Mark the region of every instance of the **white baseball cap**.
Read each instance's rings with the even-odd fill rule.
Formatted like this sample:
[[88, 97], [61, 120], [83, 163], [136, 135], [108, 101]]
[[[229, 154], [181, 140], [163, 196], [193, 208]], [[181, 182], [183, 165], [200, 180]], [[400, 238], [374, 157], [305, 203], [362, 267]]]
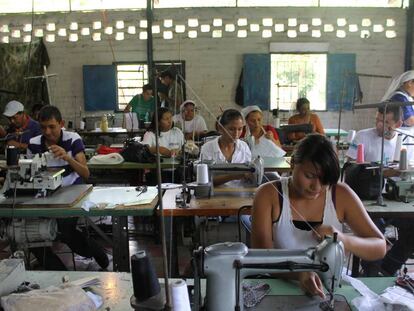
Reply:
[[24, 111], [24, 107], [22, 103], [21, 103], [17, 101], [13, 100], [9, 102], [8, 102], [3, 113], [4, 115], [8, 117], [12, 117], [18, 113]]

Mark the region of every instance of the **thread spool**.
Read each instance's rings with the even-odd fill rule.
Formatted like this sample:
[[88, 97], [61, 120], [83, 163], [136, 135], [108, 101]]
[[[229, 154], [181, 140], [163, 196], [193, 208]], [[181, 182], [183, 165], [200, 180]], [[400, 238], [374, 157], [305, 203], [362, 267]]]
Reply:
[[144, 250], [142, 250], [131, 256], [131, 269], [134, 295], [137, 301], [140, 302], [148, 299], [160, 293], [160, 285], [156, 274], [153, 266], [149, 258]]
[[357, 149], [357, 155], [356, 162], [359, 163], [363, 163], [365, 162], [364, 157], [364, 145], [362, 144], [358, 144]]
[[399, 168], [401, 170], [406, 170], [408, 169], [407, 154], [407, 149], [403, 148], [402, 148], [400, 153], [400, 157]]
[[208, 177], [208, 168], [207, 164], [198, 164], [197, 167], [197, 179], [196, 177], [197, 184], [202, 185], [206, 184], [209, 182]]
[[402, 147], [402, 134], [398, 134], [396, 144], [393, 160], [397, 162], [401, 161], [400, 160], [400, 155]]
[[187, 285], [185, 281], [183, 280], [176, 280], [178, 281], [174, 281], [171, 285], [171, 290], [172, 298], [173, 310], [186, 311], [191, 311], [190, 303], [188, 293]]
[[19, 157], [19, 153], [20, 155], [19, 149], [14, 146], [7, 146], [6, 151], [6, 162], [7, 166], [16, 166], [18, 165]]

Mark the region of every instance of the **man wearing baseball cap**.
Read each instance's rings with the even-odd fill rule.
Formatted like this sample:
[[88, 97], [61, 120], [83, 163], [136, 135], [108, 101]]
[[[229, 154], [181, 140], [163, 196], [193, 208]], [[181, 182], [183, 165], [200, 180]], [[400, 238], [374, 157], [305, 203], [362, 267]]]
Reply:
[[41, 134], [40, 126], [38, 122], [29, 117], [24, 111], [24, 107], [23, 104], [15, 100], [13, 100], [6, 104], [3, 115], [7, 117], [10, 123], [8, 130], [0, 129], [0, 136], [6, 137], [7, 145], [11, 145], [23, 150], [26, 150], [30, 139]]

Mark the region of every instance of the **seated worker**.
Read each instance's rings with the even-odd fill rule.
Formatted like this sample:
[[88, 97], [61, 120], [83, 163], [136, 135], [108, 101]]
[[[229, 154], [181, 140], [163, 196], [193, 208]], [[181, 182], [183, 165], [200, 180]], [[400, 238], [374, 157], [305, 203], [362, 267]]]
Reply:
[[[243, 118], [240, 112], [234, 109], [226, 109], [216, 123], [216, 127], [220, 135], [202, 145], [200, 153], [200, 160], [213, 160], [217, 163], [245, 163], [251, 161], [251, 153], [247, 144], [239, 139], [243, 129]], [[214, 186], [220, 185], [232, 181], [250, 179], [251, 173], [224, 174], [216, 174], [216, 172], [213, 180]]]
[[252, 152], [252, 159], [258, 156], [267, 157], [283, 157], [286, 153], [284, 150], [280, 148], [281, 144], [279, 140], [279, 137], [275, 129], [269, 125], [263, 125], [263, 114], [261, 110], [257, 105], [244, 107], [241, 112], [246, 122], [246, 124], [241, 135], [241, 138], [245, 138]]
[[[340, 175], [339, 161], [329, 139], [319, 134], [310, 134], [298, 143], [292, 156], [292, 176], [283, 178], [279, 181], [274, 181], [261, 185], [255, 194], [252, 213], [252, 248], [303, 249], [316, 246], [326, 234], [332, 236], [336, 232], [340, 241], [342, 241], [346, 250], [365, 260], [376, 260], [381, 258], [385, 255], [386, 249], [385, 239], [368, 215], [362, 203], [354, 192], [345, 184], [337, 182]], [[301, 287], [307, 294], [324, 296], [321, 280], [315, 272], [295, 272], [286, 274], [287, 277], [298, 279]], [[343, 234], [341, 229], [343, 223], [347, 223], [354, 234], [350, 235]]]
[[[393, 79], [383, 97], [381, 101], [385, 101], [410, 102], [414, 102], [413, 95], [414, 97], [414, 70], [410, 70], [405, 72], [399, 76]], [[402, 107], [404, 125], [409, 127], [414, 126], [414, 109], [412, 105]]]
[[[377, 219], [375, 222], [383, 233], [387, 224], [392, 224], [398, 229], [398, 239], [392, 246], [382, 261], [372, 262], [362, 262], [365, 276], [377, 276], [381, 274], [388, 276], [394, 275], [414, 252], [414, 232], [412, 229], [412, 221], [404, 218], [394, 218], [390, 219]], [[379, 162], [381, 157], [381, 139], [383, 132], [383, 116], [384, 108], [379, 108], [376, 117], [376, 128], [372, 128], [358, 131], [346, 155], [352, 159], [356, 159], [357, 149], [357, 145], [361, 143], [364, 145], [364, 158], [366, 162]], [[384, 151], [385, 159], [393, 160], [394, 152], [396, 147], [397, 135], [393, 129], [398, 128], [402, 125], [401, 112], [401, 107], [388, 107], [386, 117], [386, 129], [384, 138]], [[398, 172], [388, 169], [384, 170], [384, 176], [395, 176]]]
[[352, 160], [356, 160], [357, 156], [357, 148], [358, 144], [364, 144], [364, 158], [365, 162], [380, 162], [381, 160], [382, 137], [384, 133], [384, 153], [386, 162], [392, 162], [393, 160], [398, 135], [393, 129], [401, 127], [402, 123], [401, 116], [401, 107], [389, 107], [385, 116], [386, 130], [384, 131], [383, 116], [384, 108], [380, 107], [376, 113], [375, 128], [364, 129], [357, 132], [346, 154], [346, 156]]
[[144, 124], [144, 122], [149, 122], [152, 118], [155, 108], [155, 100], [153, 96], [153, 87], [149, 84], [144, 84], [142, 93], [134, 96], [128, 104], [124, 110], [124, 112], [135, 112], [140, 123], [140, 124]]
[[[158, 121], [159, 133], [156, 133], [155, 122], [155, 113], [151, 123], [143, 138], [142, 144], [148, 145], [150, 152], [154, 154], [156, 153], [156, 135], [158, 135], [159, 151], [160, 155], [167, 157], [173, 157], [180, 154], [184, 141], [184, 136], [181, 130], [173, 125], [172, 114], [168, 108], [159, 108], [158, 113]], [[162, 169], [162, 182], [177, 182], [181, 179], [176, 174], [176, 169]], [[151, 172], [146, 175], [147, 184], [154, 185], [157, 183], [155, 172]]]
[[207, 127], [206, 123], [204, 119], [201, 115], [195, 114], [196, 105], [195, 105], [194, 101], [190, 100], [186, 100], [180, 107], [180, 113], [173, 116], [173, 120], [177, 127], [181, 128], [184, 134], [186, 140], [197, 140], [203, 137], [207, 132]]
[[[323, 126], [317, 114], [310, 112], [310, 101], [306, 98], [299, 98], [296, 103], [296, 109], [298, 114], [291, 116], [288, 121], [288, 124], [312, 124], [312, 133], [318, 133], [323, 135], [325, 134]], [[298, 141], [303, 138], [306, 134], [302, 132], [293, 132], [288, 134], [288, 139], [294, 142]]]
[[[175, 127], [172, 118], [172, 114], [170, 110], [166, 108], [160, 108], [158, 111], [158, 119], [159, 133], [157, 133], [159, 138], [159, 151], [162, 156], [169, 157], [177, 155], [181, 150], [181, 148], [184, 143], [184, 136], [182, 132], [179, 128]], [[142, 143], [149, 146], [150, 152], [156, 154], [156, 139], [155, 118], [154, 114], [151, 124], [148, 129], [144, 135]]]
[[17, 101], [13, 100], [7, 104], [3, 113], [8, 119], [10, 122], [10, 127], [6, 130], [0, 126], [0, 137], [6, 137], [7, 145], [16, 147], [26, 152], [27, 147], [30, 139], [41, 134], [40, 127], [39, 123], [31, 118], [25, 113], [23, 104]]
[[[49, 151], [54, 155], [54, 160], [48, 160], [47, 166], [53, 168], [64, 168], [63, 180], [62, 187], [83, 183], [83, 179], [89, 178], [89, 170], [87, 166], [84, 150], [84, 145], [80, 136], [74, 132], [69, 132], [63, 129], [64, 123], [60, 112], [58, 108], [53, 106], [45, 106], [39, 112], [39, 118], [42, 134], [31, 139], [28, 146], [28, 157]], [[58, 232], [58, 240], [66, 244], [74, 252], [80, 255], [88, 258], [93, 257], [103, 270], [110, 264], [107, 256], [102, 247], [93, 239], [88, 237], [76, 228], [78, 217], [69, 217], [67, 218], [57, 218]], [[44, 264], [45, 269], [50, 270], [66, 270], [65, 266], [56, 254], [53, 253], [50, 247], [45, 248], [32, 248], [31, 250], [40, 263]]]

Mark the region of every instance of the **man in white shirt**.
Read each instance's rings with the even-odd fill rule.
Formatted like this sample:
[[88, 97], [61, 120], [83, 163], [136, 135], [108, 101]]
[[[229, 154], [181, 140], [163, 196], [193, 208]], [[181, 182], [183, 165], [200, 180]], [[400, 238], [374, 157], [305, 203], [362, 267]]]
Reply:
[[203, 137], [207, 132], [207, 128], [206, 123], [204, 119], [200, 114], [196, 114], [196, 106], [193, 100], [187, 100], [181, 104], [179, 113], [173, 116], [173, 121], [177, 127], [181, 128], [187, 140], [194, 140]]
[[[391, 219], [381, 219], [375, 220], [376, 225], [384, 232], [386, 224], [391, 224], [398, 228], [398, 239], [387, 253], [383, 260], [374, 262], [362, 262], [365, 276], [374, 276], [383, 275], [387, 276], [395, 274], [407, 260], [414, 250], [414, 232], [412, 229], [411, 221], [403, 218], [395, 218]], [[379, 108], [376, 117], [376, 127], [359, 131], [356, 135], [346, 155], [352, 159], [356, 159], [357, 145], [364, 144], [364, 157], [366, 162], [378, 162], [381, 158], [381, 140], [383, 133], [383, 109]], [[384, 159], [393, 161], [397, 138], [397, 133], [393, 130], [402, 126], [402, 113], [400, 107], [389, 107], [385, 118], [384, 153]], [[395, 171], [389, 170], [384, 172], [384, 176], [392, 176]]]
[[379, 108], [376, 115], [375, 128], [369, 128], [358, 131], [348, 150], [347, 155], [350, 159], [355, 160], [357, 157], [357, 148], [358, 144], [364, 144], [364, 156], [365, 162], [379, 162], [381, 159], [381, 151], [382, 135], [384, 134], [384, 159], [386, 162], [393, 161], [393, 158], [396, 146], [397, 138], [397, 133], [393, 130], [402, 126], [401, 113], [400, 107], [387, 108], [387, 113], [385, 117], [385, 132], [384, 133], [383, 119], [383, 108]]

